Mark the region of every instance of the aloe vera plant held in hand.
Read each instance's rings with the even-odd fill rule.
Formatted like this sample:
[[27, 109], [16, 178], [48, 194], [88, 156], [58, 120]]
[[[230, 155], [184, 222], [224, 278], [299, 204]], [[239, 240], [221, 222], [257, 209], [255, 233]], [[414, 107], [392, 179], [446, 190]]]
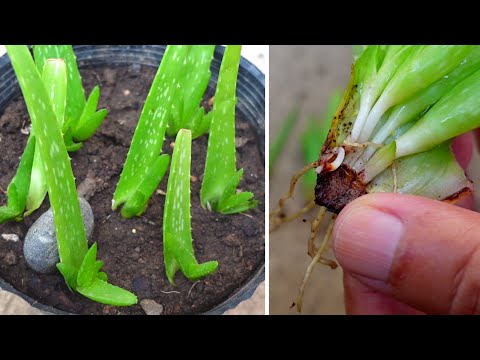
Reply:
[[[96, 259], [97, 247], [95, 243], [89, 250], [82, 219], [79, 202], [72, 170], [56, 111], [57, 107], [53, 105], [44, 82], [38, 71], [27, 47], [20, 45], [7, 46], [7, 50], [21, 87], [32, 122], [36, 144], [39, 148], [44, 167], [47, 183], [49, 197], [53, 212], [60, 260], [57, 266], [70, 288], [93, 300], [103, 303], [119, 306], [127, 306], [135, 304], [137, 300], [136, 296], [128, 291], [112, 285], [107, 282], [107, 275], [100, 271], [104, 263]], [[48, 60], [45, 64], [46, 72], [52, 74], [53, 78], [52, 82], [62, 82], [60, 75], [65, 73], [66, 63], [62, 60]]]
[[253, 192], [243, 192], [237, 193], [237, 188], [243, 176], [243, 169], [236, 170], [235, 127], [236, 87], [242, 47], [238, 45], [227, 45], [220, 71], [215, 98], [215, 104], [211, 115], [212, 119], [211, 123], [204, 177], [201, 190], [201, 201], [204, 208], [226, 214], [230, 214], [244, 212], [258, 206], [258, 201], [253, 199]]
[[[394, 192], [419, 195], [438, 200], [452, 202], [471, 192], [472, 185], [450, 150], [451, 141], [457, 136], [480, 127], [480, 112], [478, 104], [478, 94], [480, 90], [480, 46], [367, 46], [358, 50], [349, 86], [333, 119], [330, 131], [318, 159], [294, 176], [289, 193], [280, 200], [280, 206], [273, 216], [280, 214], [287, 199], [291, 197], [297, 180], [307, 171], [313, 168], [317, 171], [317, 182], [315, 188], [315, 203], [321, 207], [311, 226], [311, 235], [308, 242], [308, 251], [313, 260], [307, 271], [297, 299], [297, 309], [300, 310], [305, 285], [315, 264], [320, 262], [336, 268], [336, 263], [324, 256], [329, 246], [331, 230], [337, 214], [349, 203], [364, 194], [378, 192]], [[314, 243], [324, 217], [330, 218], [329, 230], [319, 246]]]

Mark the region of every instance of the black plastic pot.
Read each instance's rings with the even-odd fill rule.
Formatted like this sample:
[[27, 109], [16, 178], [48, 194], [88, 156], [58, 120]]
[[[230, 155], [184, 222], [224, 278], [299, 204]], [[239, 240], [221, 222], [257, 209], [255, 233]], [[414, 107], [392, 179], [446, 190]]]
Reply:
[[[263, 163], [265, 159], [265, 77], [254, 65], [242, 57], [240, 66], [237, 90], [238, 102], [237, 108], [244, 118], [250, 122], [257, 135], [257, 142]], [[79, 66], [118, 64], [138, 64], [158, 68], [165, 50], [166, 45], [80, 45], [74, 47]], [[250, 298], [260, 284], [265, 278], [265, 266], [263, 265], [246, 284], [223, 303], [205, 314], [210, 315], [219, 315], [235, 307], [241, 302]], [[4, 109], [10, 100], [17, 96], [20, 92], [18, 84], [8, 56], [4, 55], [0, 59], [0, 112]], [[20, 296], [33, 306], [45, 312], [56, 314], [66, 314], [61, 311], [41, 304], [16, 290], [9, 284], [0, 278], [0, 289], [12, 292]], [[212, 75], [211, 86], [215, 86], [218, 79], [218, 74], [225, 49], [219, 45], [216, 50], [212, 66]]]

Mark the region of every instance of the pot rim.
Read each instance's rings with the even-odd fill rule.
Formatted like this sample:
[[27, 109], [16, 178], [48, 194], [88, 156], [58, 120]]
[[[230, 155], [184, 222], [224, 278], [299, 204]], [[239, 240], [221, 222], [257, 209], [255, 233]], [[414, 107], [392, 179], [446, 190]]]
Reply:
[[[265, 259], [264, 262], [251, 278], [241, 287], [231, 294], [229, 298], [212, 309], [203, 313], [203, 315], [221, 315], [234, 308], [243, 301], [250, 299], [258, 287], [265, 279]], [[45, 305], [31, 298], [27, 295], [17, 290], [10, 284], [0, 277], [0, 289], [15, 294], [28, 302], [31, 306], [51, 315], [75, 315], [49, 306]], [[265, 105], [265, 74], [259, 70], [257, 66], [242, 56], [240, 64], [240, 71], [245, 72], [259, 82], [263, 91]], [[0, 74], [0, 82], [4, 81], [9, 72], [13, 71], [8, 55], [6, 53], [0, 56], [0, 69], [6, 67], [11, 69]], [[225, 50], [224, 46], [220, 45], [216, 47], [214, 56], [222, 58]], [[0, 93], [0, 101], [3, 94], [9, 90], [12, 86], [16, 86], [16, 77], [15, 81], [11, 82], [6, 90]], [[259, 148], [264, 164], [265, 162], [265, 155], [263, 147], [261, 146]], [[153, 47], [164, 48], [166, 45], [143, 45], [143, 47]], [[74, 50], [78, 47], [86, 48], [96, 45], [81, 45], [79, 46], [74, 46]], [[14, 96], [14, 91], [10, 96], [5, 102], [11, 101]], [[79, 64], [89, 60], [78, 58]], [[124, 45], [117, 45], [127, 48], [124, 50], [129, 50], [129, 47]], [[265, 131], [263, 126], [263, 134], [265, 137]], [[147, 67], [152, 65], [145, 64]]]

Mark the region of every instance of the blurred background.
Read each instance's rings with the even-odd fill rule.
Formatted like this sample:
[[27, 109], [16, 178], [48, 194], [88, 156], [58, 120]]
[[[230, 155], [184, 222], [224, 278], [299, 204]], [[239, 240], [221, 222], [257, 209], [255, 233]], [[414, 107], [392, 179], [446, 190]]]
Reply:
[[[349, 81], [353, 59], [352, 46], [334, 46], [270, 46], [270, 150], [277, 139], [289, 116], [297, 108], [296, 120], [287, 131], [286, 140], [270, 172], [270, 211], [275, 209], [281, 196], [287, 192], [291, 177], [306, 164], [316, 160], [305, 161], [303, 153], [308, 134], [319, 137], [318, 131], [326, 120], [326, 113], [336, 110], [327, 110], [336, 91], [342, 95]], [[296, 314], [295, 309], [289, 309], [297, 294], [307, 268], [311, 261], [307, 253], [307, 243], [311, 224], [301, 222], [303, 218], [312, 220], [318, 211], [317, 207], [308, 214], [270, 233], [270, 314]], [[345, 314], [344, 306], [342, 278], [343, 274], [341, 268], [333, 270], [324, 265], [317, 264], [306, 288], [303, 303], [303, 314]], [[314, 185], [306, 186], [300, 183], [297, 187], [294, 198], [287, 203], [287, 215], [301, 209], [308, 201], [308, 196], [312, 196]], [[476, 150], [466, 175], [476, 184], [480, 184], [480, 156]], [[476, 206], [480, 209], [480, 192], [476, 192]]]
[[[334, 46], [270, 46], [270, 145], [278, 135], [287, 117], [295, 108], [299, 109], [297, 120], [270, 175], [270, 211], [277, 207], [278, 199], [287, 192], [291, 176], [303, 167], [305, 163], [302, 153], [301, 138], [312, 118], [322, 122], [329, 101], [333, 92], [338, 89], [342, 94], [349, 81], [352, 58], [352, 46]], [[295, 309], [288, 309], [294, 300], [311, 259], [307, 254], [307, 244], [310, 225], [302, 222], [301, 218], [285, 225], [270, 234], [270, 314], [295, 314]], [[344, 314], [344, 307], [341, 269], [333, 270], [323, 265], [316, 265], [305, 292], [302, 314]], [[298, 187], [293, 200], [288, 203], [287, 209], [290, 213], [305, 206], [307, 195], [305, 188]], [[314, 218], [313, 211], [303, 218]]]

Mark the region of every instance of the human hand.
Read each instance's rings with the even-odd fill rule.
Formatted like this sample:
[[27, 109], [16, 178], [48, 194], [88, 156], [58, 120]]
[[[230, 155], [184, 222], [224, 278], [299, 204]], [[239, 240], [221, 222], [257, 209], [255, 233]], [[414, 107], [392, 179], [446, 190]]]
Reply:
[[[349, 204], [340, 214], [336, 222], [333, 233], [333, 246], [337, 259], [344, 270], [344, 280], [346, 313], [354, 314], [480, 314], [480, 214], [461, 207], [410, 195], [379, 193], [364, 196]], [[468, 134], [457, 141], [454, 147], [457, 158], [462, 166], [466, 167], [471, 158], [472, 146], [472, 135]], [[463, 202], [462, 206], [472, 208], [473, 202], [471, 198]]]

